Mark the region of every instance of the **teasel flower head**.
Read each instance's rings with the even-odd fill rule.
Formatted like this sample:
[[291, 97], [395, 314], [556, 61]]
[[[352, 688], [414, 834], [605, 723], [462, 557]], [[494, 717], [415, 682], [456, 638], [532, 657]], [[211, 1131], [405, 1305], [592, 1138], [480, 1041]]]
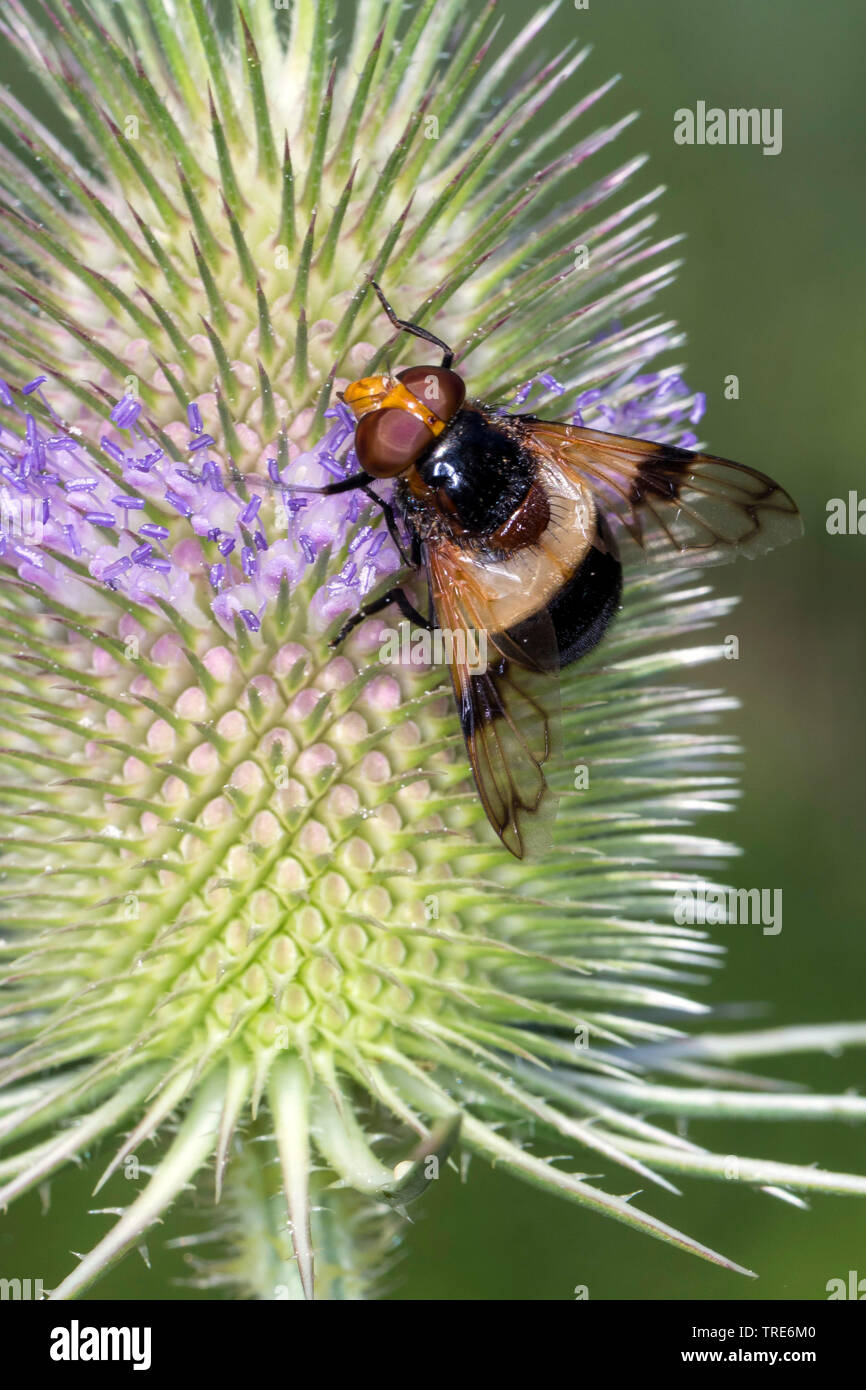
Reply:
[[[91, 0], [33, 11], [7, 0], [3, 35], [62, 111], [67, 139], [4, 93], [0, 427], [4, 903], [0, 1205], [100, 1149], [103, 1232], [52, 1294], [73, 1297], [148, 1233], [191, 1184], [201, 1188], [189, 1246], [194, 1280], [247, 1297], [369, 1297], [391, 1260], [405, 1210], [444, 1165], [476, 1152], [529, 1181], [707, 1259], [740, 1268], [638, 1207], [628, 1194], [684, 1175], [724, 1176], [726, 1160], [645, 1115], [863, 1116], [866, 1101], [751, 1088], [727, 1063], [737, 1055], [864, 1040], [861, 1028], [702, 1037], [690, 988], [719, 956], [705, 932], [672, 921], [672, 893], [719, 871], [731, 847], [689, 829], [695, 816], [733, 803], [735, 744], [712, 723], [731, 701], [685, 683], [689, 668], [720, 655], [718, 643], [687, 641], [731, 609], [685, 568], [630, 574], [622, 613], [596, 659], [563, 679], [564, 746], [573, 751], [552, 851], [538, 862], [512, 860], [491, 833], [473, 790], [444, 668], [380, 662], [384, 620], [368, 619], [337, 653], [328, 646], [342, 619], [388, 583], [402, 561], [368, 499], [303, 497], [283, 485], [326, 482], [353, 469], [352, 420], [335, 392], [398, 350], [369, 285], [381, 279], [398, 309], [454, 343], [472, 391], [507, 410], [524, 404], [596, 427], [694, 446], [703, 404], [673, 360], [682, 338], [651, 306], [673, 273], [638, 159], [615, 154], [629, 120], [610, 116], [609, 82], [591, 86], [561, 118], [543, 119], [556, 93], [583, 83], [584, 47], [551, 52], [543, 10], [504, 43], [493, 5], [329, 3], [235, 5], [224, 33], [201, 0]], [[863, 1178], [743, 1158], [740, 1179], [793, 1201], [800, 1190], [865, 1191]], [[142, 1162], [134, 1199], [118, 1174], [131, 1157]], [[575, 1165], [549, 1159], [567, 1143], [579, 1156]]]

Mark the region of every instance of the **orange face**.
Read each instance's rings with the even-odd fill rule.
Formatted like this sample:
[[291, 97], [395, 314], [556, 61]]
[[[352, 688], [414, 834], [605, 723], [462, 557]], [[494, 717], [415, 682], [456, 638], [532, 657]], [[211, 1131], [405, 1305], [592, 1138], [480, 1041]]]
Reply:
[[465, 399], [465, 387], [458, 374], [442, 367], [411, 367], [394, 377], [384, 375], [362, 378], [347, 387], [342, 397], [358, 420], [355, 437], [356, 452], [361, 467], [375, 477], [392, 477], [405, 472], [441, 433]]

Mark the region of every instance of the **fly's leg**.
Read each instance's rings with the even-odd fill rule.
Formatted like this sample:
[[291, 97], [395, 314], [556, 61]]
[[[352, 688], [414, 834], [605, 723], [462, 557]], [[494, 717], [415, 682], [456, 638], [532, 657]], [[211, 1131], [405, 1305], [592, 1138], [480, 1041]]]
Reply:
[[306, 493], [322, 496], [329, 496], [360, 488], [368, 487], [372, 476], [363, 470], [355, 473], [321, 487], [309, 485], [289, 484], [278, 484], [281, 490]]
[[405, 550], [397, 527], [395, 514], [392, 505], [377, 494], [370, 485], [370, 475], [363, 470], [345, 478], [321, 487], [287, 484], [283, 485], [285, 490], [291, 492], [301, 492], [321, 496], [330, 496], [356, 489], [362, 489], [366, 496], [382, 510], [390, 536], [406, 566], [413, 563]]
[[349, 634], [352, 630], [368, 617], [374, 615], [394, 603], [407, 619], [429, 631], [433, 630], [434, 624], [415, 607], [401, 588], [393, 587], [379, 598], [360, 607], [357, 612], [348, 618], [330, 644], [332, 648], [338, 646]]
[[405, 566], [417, 566], [418, 562], [413, 560], [410, 554], [407, 554], [398, 530], [394, 509], [390, 503], [376, 494], [371, 487], [364, 487], [364, 491], [367, 496], [380, 507], [383, 513], [390, 538], [396, 547]]

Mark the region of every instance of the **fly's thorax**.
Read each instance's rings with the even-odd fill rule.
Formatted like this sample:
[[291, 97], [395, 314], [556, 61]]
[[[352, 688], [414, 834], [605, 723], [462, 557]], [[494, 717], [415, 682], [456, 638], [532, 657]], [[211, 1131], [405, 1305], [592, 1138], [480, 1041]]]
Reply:
[[535, 474], [534, 462], [514, 430], [475, 404], [460, 410], [443, 433], [415, 463], [414, 469], [420, 482], [429, 492], [432, 504], [455, 532], [477, 538], [490, 536], [507, 525], [529, 493]]

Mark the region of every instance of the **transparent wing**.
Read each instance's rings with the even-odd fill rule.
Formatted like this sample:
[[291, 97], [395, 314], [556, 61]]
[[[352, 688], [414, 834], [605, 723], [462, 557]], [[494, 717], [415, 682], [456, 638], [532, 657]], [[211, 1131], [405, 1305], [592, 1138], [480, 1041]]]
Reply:
[[[483, 591], [476, 574], [466, 575], [465, 552], [447, 543], [428, 544], [425, 555], [432, 599], [438, 625], [452, 640], [451, 671], [458, 711], [472, 772], [488, 819], [508, 850], [518, 858], [541, 855], [550, 843], [557, 802], [544, 777], [558, 750], [559, 726], [558, 656], [554, 628], [544, 608], [521, 624], [519, 636], [512, 637], [498, 624], [496, 598]], [[463, 654], [470, 650], [486, 657], [471, 668]]]
[[625, 533], [647, 551], [682, 551], [710, 563], [721, 563], [739, 553], [753, 556], [800, 536], [803, 527], [796, 504], [782, 487], [766, 475], [735, 462], [673, 446], [527, 417], [523, 421], [528, 444], [550, 465], [557, 464], [574, 481], [589, 489], [614, 534]]

